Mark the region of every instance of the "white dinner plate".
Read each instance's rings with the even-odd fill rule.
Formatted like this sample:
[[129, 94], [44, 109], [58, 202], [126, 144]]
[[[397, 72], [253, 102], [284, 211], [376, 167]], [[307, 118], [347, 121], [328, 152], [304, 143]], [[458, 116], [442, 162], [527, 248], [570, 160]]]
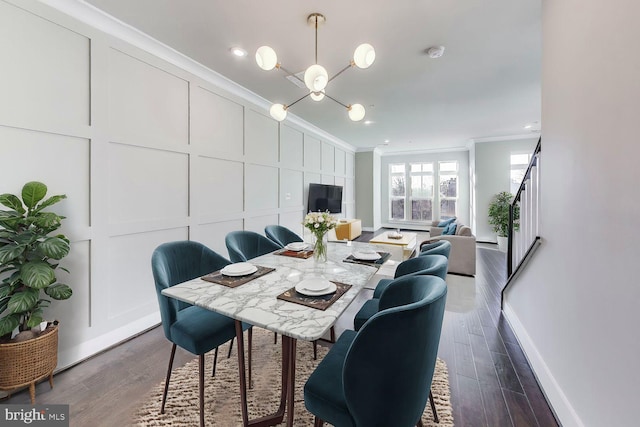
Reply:
[[361, 260], [374, 261], [380, 259], [381, 257], [379, 253], [374, 251], [356, 251], [352, 254], [355, 259]]
[[308, 244], [305, 242], [291, 242], [285, 246], [285, 249], [298, 252], [303, 250], [307, 248]]
[[320, 296], [330, 294], [337, 290], [337, 286], [332, 282], [326, 281], [328, 285], [326, 285], [325, 289], [317, 290], [310, 290], [304, 285], [305, 281], [304, 280], [297, 284], [295, 288], [298, 293], [309, 296]]
[[257, 271], [257, 267], [249, 262], [244, 262], [237, 263], [228, 265], [219, 271], [224, 275], [229, 276], [241, 276], [251, 274]]

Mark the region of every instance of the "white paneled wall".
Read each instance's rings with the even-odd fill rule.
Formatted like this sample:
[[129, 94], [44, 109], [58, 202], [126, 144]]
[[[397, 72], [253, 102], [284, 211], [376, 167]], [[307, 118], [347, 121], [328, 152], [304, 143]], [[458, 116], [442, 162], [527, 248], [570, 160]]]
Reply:
[[71, 253], [63, 262], [72, 274], [60, 273], [60, 280], [74, 288], [72, 300], [53, 303], [46, 315], [62, 320], [59, 367], [67, 366], [160, 322], [150, 264], [152, 250], [164, 241], [195, 239], [227, 257], [224, 236], [232, 230], [247, 229], [262, 233], [265, 225], [279, 223], [301, 234], [309, 182], [344, 184], [343, 216], [355, 217], [354, 170], [354, 149], [299, 121], [280, 123], [272, 120], [244, 89], [235, 87], [232, 94], [216, 83], [217, 76], [176, 66], [34, 0], [0, 0], [0, 54], [4, 61], [0, 71], [0, 156], [5, 166], [0, 173], [0, 192], [17, 193], [27, 180], [41, 180], [49, 186], [50, 194], [65, 194], [69, 197], [54, 208], [67, 217], [61, 230], [71, 238]]

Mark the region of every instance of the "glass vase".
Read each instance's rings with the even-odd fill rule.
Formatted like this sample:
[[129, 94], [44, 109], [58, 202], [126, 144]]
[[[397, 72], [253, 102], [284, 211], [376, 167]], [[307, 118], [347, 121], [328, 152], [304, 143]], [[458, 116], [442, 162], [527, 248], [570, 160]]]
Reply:
[[315, 262], [322, 263], [327, 262], [327, 257], [328, 237], [326, 232], [322, 234], [314, 234], [315, 238], [314, 247], [314, 252], [313, 254]]

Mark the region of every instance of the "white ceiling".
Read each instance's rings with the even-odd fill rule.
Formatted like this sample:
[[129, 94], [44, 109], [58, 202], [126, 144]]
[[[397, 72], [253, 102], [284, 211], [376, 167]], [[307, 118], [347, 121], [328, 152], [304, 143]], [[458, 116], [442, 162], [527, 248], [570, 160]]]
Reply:
[[[348, 64], [356, 46], [366, 41], [376, 48], [376, 62], [368, 69], [351, 68], [327, 85], [327, 93], [345, 104], [362, 103], [367, 111], [366, 119], [376, 123], [350, 122], [344, 108], [328, 99], [317, 103], [307, 98], [290, 108], [290, 112], [360, 149], [378, 147], [384, 152], [465, 148], [470, 140], [532, 134], [523, 128], [527, 124], [541, 121], [541, 0], [407, 0], [387, 1], [353, 0], [85, 0], [89, 3], [225, 76], [270, 101], [289, 104], [307, 93], [285, 79], [285, 73], [278, 70], [267, 72], [258, 68], [253, 58], [256, 49], [264, 43], [274, 48], [283, 67], [297, 73], [314, 63], [314, 31], [305, 20], [311, 12], [323, 13], [328, 21], [318, 30], [318, 61], [332, 75]], [[444, 56], [431, 60], [424, 50], [435, 45], [446, 46]], [[246, 58], [233, 57], [228, 50], [237, 45], [250, 53]]]

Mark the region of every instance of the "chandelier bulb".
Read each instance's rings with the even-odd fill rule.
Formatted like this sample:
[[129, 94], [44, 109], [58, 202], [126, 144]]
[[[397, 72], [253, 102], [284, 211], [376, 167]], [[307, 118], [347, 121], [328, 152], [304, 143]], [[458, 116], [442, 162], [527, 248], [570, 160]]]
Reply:
[[358, 46], [355, 50], [353, 60], [356, 65], [357, 66], [362, 69], [365, 69], [372, 65], [375, 60], [375, 50], [371, 44], [365, 43]]
[[320, 101], [325, 97], [325, 93], [323, 89], [322, 91], [316, 92], [311, 91], [310, 96], [310, 98], [314, 101]]
[[286, 118], [287, 114], [287, 106], [282, 104], [273, 104], [270, 109], [270, 115], [276, 120], [280, 122], [284, 120]]
[[310, 91], [315, 92], [319, 92], [323, 90], [326, 86], [328, 82], [328, 74], [325, 68], [318, 64], [314, 64], [307, 68], [304, 75], [304, 80], [305, 84]]
[[359, 121], [363, 119], [365, 115], [365, 108], [360, 104], [352, 104], [347, 107], [348, 111], [349, 118], [353, 121]]
[[277, 55], [275, 51], [271, 47], [267, 46], [262, 46], [257, 49], [255, 57], [257, 65], [262, 69], [266, 71], [272, 70], [274, 68], [278, 65], [277, 60]]

